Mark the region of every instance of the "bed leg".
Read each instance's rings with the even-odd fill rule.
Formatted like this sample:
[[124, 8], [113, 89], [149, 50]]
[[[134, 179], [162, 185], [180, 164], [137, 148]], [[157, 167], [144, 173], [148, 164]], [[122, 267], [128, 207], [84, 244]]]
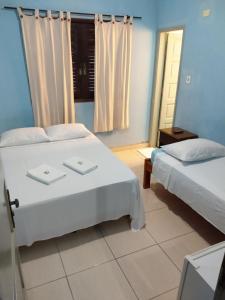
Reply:
[[151, 159], [145, 159], [144, 166], [144, 171], [143, 184], [143, 188], [146, 189], [150, 188], [151, 179], [152, 167]]

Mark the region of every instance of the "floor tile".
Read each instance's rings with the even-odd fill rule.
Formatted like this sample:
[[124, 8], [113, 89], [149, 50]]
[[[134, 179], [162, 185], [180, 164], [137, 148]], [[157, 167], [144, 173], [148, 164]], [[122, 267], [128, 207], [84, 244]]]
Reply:
[[22, 269], [24, 277], [25, 283], [25, 287], [28, 289], [60, 278], [65, 276], [62, 263], [54, 240], [47, 240], [49, 241], [38, 242], [30, 247], [22, 247], [20, 250], [21, 255]]
[[161, 184], [157, 183], [152, 183], [151, 188], [159, 202], [163, 203], [172, 212], [177, 215], [185, 222], [195, 231], [201, 235], [210, 245], [218, 243], [225, 240], [225, 235], [219, 231], [196, 212], [183, 201], [174, 195], [165, 190]]
[[63, 278], [58, 280], [39, 287], [28, 290], [26, 294], [27, 298], [27, 300], [73, 300], [70, 289], [67, 282], [66, 278]]
[[67, 275], [75, 273], [100, 264], [108, 261], [113, 260], [113, 256], [103, 237], [101, 235], [94, 227], [86, 229], [82, 230], [70, 234], [58, 239], [57, 243], [63, 263], [65, 270]]
[[128, 218], [121, 218], [120, 220], [108, 222], [104, 222], [100, 227], [106, 240], [115, 256], [115, 257], [119, 257], [133, 252], [153, 245], [155, 243], [148, 233], [145, 229], [143, 229], [137, 232], [133, 232], [130, 227], [130, 222]]
[[207, 241], [209, 245], [212, 245], [221, 242], [225, 240], [225, 235], [208, 222], [196, 212], [190, 208], [189, 209], [185, 209], [185, 215], [182, 216], [182, 218], [187, 220], [191, 226], [203, 239]]
[[150, 233], [153, 238], [159, 243], [185, 234], [193, 231], [192, 227], [179, 216], [179, 214], [176, 214], [172, 211], [166, 208], [158, 210], [146, 213], [146, 228]]
[[138, 152], [134, 149], [130, 149], [132, 150], [127, 150], [116, 152], [114, 152], [114, 154], [117, 158], [121, 160], [130, 167], [132, 167], [134, 168], [139, 166], [143, 164], [144, 167], [144, 160], [140, 153], [139, 155]]
[[125, 162], [133, 171], [136, 175], [142, 177], [144, 172], [144, 160], [143, 160], [139, 158], [135, 159], [133, 158], [129, 160], [127, 158], [127, 162]]
[[174, 195], [170, 193], [166, 190], [164, 188], [161, 184], [157, 183], [153, 175], [151, 178], [151, 186], [149, 189], [145, 189], [141, 188], [142, 197], [144, 202], [145, 208], [145, 212], [151, 211], [157, 209], [164, 208], [166, 207], [176, 212], [177, 210], [181, 211], [184, 207], [188, 207], [183, 201], [178, 198]]
[[89, 299], [98, 300], [135, 300], [137, 299], [135, 295], [124, 276], [116, 262], [107, 263], [71, 276], [69, 278], [69, 283], [71, 287], [73, 294], [78, 297], [79, 300], [91, 300]]
[[154, 300], [177, 300], [178, 289], [174, 289], [176, 290], [173, 290], [169, 292], [159, 296], [159, 297], [154, 298]]
[[168, 191], [160, 184], [155, 180], [154, 176], [152, 176], [151, 181], [151, 189], [157, 199], [161, 202], [167, 207], [171, 210], [177, 211], [178, 209], [179, 211], [186, 207], [188, 207], [185, 203], [173, 194], [172, 194]]
[[140, 300], [147, 300], [161, 294], [174, 288], [178, 288], [180, 277], [180, 273], [177, 269], [159, 247], [160, 246], [153, 246], [149, 248], [129, 255], [121, 258], [118, 261], [132, 286], [136, 292]]
[[150, 211], [167, 207], [165, 203], [158, 198], [155, 194], [152, 189], [145, 189], [141, 188], [141, 195], [143, 200], [145, 212], [149, 212]]
[[144, 159], [142, 155], [135, 149], [130, 149], [132, 150], [127, 150], [116, 152], [114, 152], [114, 155], [116, 155], [118, 159], [119, 159], [131, 169], [137, 177], [141, 187], [143, 183], [144, 161]]
[[200, 236], [195, 232], [188, 234], [178, 238], [165, 242], [161, 244], [160, 245], [167, 254], [173, 261], [178, 267], [181, 271], [182, 270], [184, 258], [187, 255], [191, 254], [195, 252], [203, 249], [209, 246], [209, 243], [206, 241]]
[[138, 180], [140, 189], [144, 188], [143, 187], [143, 171], [139, 172], [139, 169], [141, 168], [136, 169], [138, 168], [131, 168], [133, 167], [130, 168], [131, 170], [136, 176]]

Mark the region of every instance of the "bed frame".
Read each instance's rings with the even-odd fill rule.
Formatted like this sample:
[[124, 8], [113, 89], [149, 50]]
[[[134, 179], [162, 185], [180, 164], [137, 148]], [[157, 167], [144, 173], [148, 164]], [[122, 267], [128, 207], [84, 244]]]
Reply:
[[146, 189], [150, 188], [151, 180], [152, 166], [153, 168], [152, 164], [151, 159], [147, 158], [146, 160], [145, 158], [144, 165], [144, 169], [143, 184], [143, 188]]

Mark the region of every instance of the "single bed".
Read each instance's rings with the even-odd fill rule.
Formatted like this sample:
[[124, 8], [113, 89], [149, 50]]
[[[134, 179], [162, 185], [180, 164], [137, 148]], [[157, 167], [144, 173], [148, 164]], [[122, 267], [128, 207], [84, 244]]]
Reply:
[[[9, 191], [11, 199], [19, 199], [20, 207], [15, 210], [16, 238], [18, 246], [25, 245], [30, 245], [36, 241], [43, 240], [63, 235], [67, 233], [91, 226], [107, 220], [117, 219], [128, 214], [131, 218], [131, 228], [138, 231], [144, 224], [144, 214], [143, 205], [140, 197], [138, 180], [131, 170], [115, 157], [107, 147], [96, 137], [92, 133], [86, 137], [72, 140], [67, 140], [1, 148], [0, 153], [2, 157], [6, 186]], [[67, 175], [63, 178], [49, 185], [45, 185], [34, 180], [26, 176], [28, 170], [38, 166], [45, 163], [64, 171]], [[70, 169], [63, 166], [63, 161], [75, 155], [80, 156], [97, 164], [99, 168], [83, 176]]]
[[225, 157], [218, 158], [194, 163], [185, 163], [158, 149], [154, 154], [152, 173], [158, 182], [162, 184], [168, 191], [176, 195], [208, 221], [225, 234]]

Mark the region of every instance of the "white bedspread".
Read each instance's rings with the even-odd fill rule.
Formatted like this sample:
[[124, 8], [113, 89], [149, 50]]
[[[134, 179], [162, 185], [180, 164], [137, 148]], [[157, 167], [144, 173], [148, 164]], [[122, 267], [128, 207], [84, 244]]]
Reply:
[[[129, 169], [112, 154], [110, 150], [103, 145], [94, 135], [90, 135], [89, 137], [73, 140], [46, 143], [22, 146], [3, 148], [0, 151], [2, 156], [6, 185], [10, 192], [11, 200], [18, 198], [21, 206], [15, 210], [15, 217], [17, 245], [30, 245], [35, 241], [47, 239], [65, 234], [73, 231], [91, 226], [106, 220], [116, 219], [124, 215], [130, 215], [132, 220], [131, 225], [133, 229], [138, 230], [144, 225], [144, 217], [143, 204], [140, 198], [138, 180], [131, 170]], [[38, 166], [44, 162], [68, 174], [65, 177], [49, 186], [45, 186], [26, 176], [27, 170], [31, 169]], [[96, 169], [90, 173], [83, 176], [64, 166], [63, 161], [75, 155], [88, 159], [98, 165]]]
[[225, 234], [225, 158], [220, 158], [202, 162], [194, 163], [187, 163], [185, 164], [165, 153], [159, 153], [156, 157], [153, 166], [153, 174], [162, 185], [172, 193], [176, 195], [221, 231]]

